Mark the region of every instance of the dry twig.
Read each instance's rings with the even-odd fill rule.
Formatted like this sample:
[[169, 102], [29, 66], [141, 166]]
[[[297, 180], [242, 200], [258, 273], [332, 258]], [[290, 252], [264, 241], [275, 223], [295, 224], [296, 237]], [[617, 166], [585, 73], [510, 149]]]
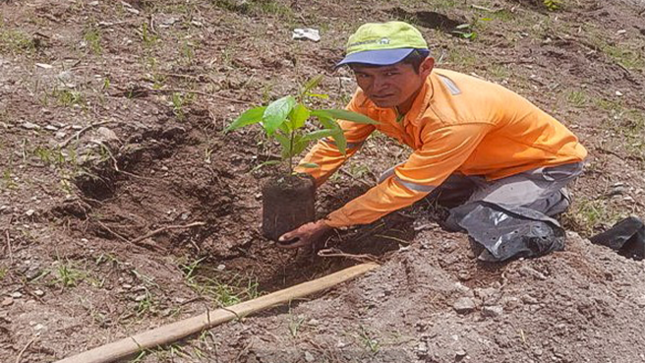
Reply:
[[378, 260], [375, 256], [368, 254], [351, 254], [345, 253], [338, 249], [334, 248], [331, 248], [318, 251], [317, 255], [321, 257], [341, 257], [346, 258], [360, 262], [378, 262]]
[[58, 148], [63, 148], [67, 146], [72, 140], [77, 139], [84, 133], [89, 130], [95, 127], [110, 123], [114, 121], [103, 121], [92, 124], [91, 124], [80, 130], [58, 145], [60, 147]]
[[13, 258], [12, 247], [10, 237], [10, 227], [13, 220], [13, 214], [12, 214], [5, 230], [5, 234], [8, 251], [10, 262], [12, 264], [14, 263]]
[[35, 336], [35, 337], [31, 339], [19, 353], [17, 357], [15, 362], [18, 363], [20, 363], [22, 356], [24, 353], [34, 341], [38, 339], [38, 336]]
[[162, 227], [144, 235], [134, 239], [134, 240], [129, 241], [130, 243], [135, 244], [141, 241], [151, 237], [167, 230], [180, 229], [184, 229], [193, 227], [198, 226], [203, 226], [207, 223], [203, 222], [195, 222], [185, 225], [173, 225]]

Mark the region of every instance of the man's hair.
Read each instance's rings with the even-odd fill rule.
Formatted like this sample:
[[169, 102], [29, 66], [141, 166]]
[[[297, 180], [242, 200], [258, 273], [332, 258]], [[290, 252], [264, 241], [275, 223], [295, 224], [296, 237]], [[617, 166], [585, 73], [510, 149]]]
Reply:
[[424, 60], [429, 56], [429, 52], [425, 50], [414, 49], [409, 55], [400, 62], [404, 64], [409, 64], [413, 67], [414, 71], [418, 74], [420, 69], [420, 66]]
[[[406, 64], [410, 64], [415, 72], [418, 74], [420, 69], [420, 66], [425, 59], [429, 56], [430, 52], [425, 49], [414, 49], [411, 53], [398, 63]], [[350, 68], [354, 69], [353, 68], [354, 65], [362, 67], [376, 68], [377, 67], [383, 67], [383, 66], [361, 63], [349, 63]]]

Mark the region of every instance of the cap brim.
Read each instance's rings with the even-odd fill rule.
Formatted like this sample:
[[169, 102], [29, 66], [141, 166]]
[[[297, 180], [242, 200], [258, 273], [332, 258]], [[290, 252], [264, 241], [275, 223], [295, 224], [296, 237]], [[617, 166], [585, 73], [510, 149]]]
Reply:
[[348, 55], [340, 62], [335, 66], [338, 67], [348, 64], [357, 63], [380, 66], [392, 65], [401, 61], [414, 51], [414, 48], [401, 48], [397, 49], [373, 50], [357, 52]]

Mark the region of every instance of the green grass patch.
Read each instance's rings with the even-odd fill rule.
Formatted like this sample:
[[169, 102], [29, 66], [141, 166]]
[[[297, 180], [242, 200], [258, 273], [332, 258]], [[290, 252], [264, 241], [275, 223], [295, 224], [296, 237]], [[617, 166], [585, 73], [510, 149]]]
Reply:
[[180, 263], [179, 266], [184, 274], [184, 282], [199, 295], [213, 302], [219, 306], [229, 306], [234, 305], [246, 300], [251, 300], [261, 295], [258, 289], [258, 284], [255, 278], [249, 275], [242, 275], [236, 274], [228, 278], [224, 272], [210, 266], [202, 264], [205, 258], [202, 258], [189, 263]]
[[103, 51], [101, 43], [101, 34], [99, 29], [95, 27], [89, 27], [84, 30], [83, 35], [83, 39], [86, 43], [88, 48], [93, 54], [100, 55]]
[[20, 31], [8, 29], [5, 29], [4, 26], [0, 26], [0, 53], [17, 54], [30, 54], [34, 52], [36, 48], [34, 40], [26, 34]]
[[581, 90], [572, 90], [567, 93], [566, 96], [568, 103], [577, 108], [581, 108], [585, 107], [588, 103], [589, 101], [589, 97], [586, 92], [585, 92]]

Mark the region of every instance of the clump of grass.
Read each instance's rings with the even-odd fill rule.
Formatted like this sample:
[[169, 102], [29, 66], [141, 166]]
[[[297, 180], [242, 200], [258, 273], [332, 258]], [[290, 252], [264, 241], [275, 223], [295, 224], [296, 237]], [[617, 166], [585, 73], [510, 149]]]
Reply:
[[582, 108], [586, 106], [588, 102], [589, 98], [587, 94], [583, 91], [579, 90], [575, 90], [567, 93], [567, 101], [573, 106], [578, 108]]
[[95, 27], [90, 27], [84, 30], [83, 39], [86, 43], [92, 53], [99, 55], [102, 53], [101, 38], [101, 34], [99, 29]]
[[209, 267], [202, 267], [201, 265], [205, 258], [203, 258], [190, 263], [180, 264], [180, 268], [184, 274], [184, 280], [186, 284], [198, 294], [213, 301], [218, 305], [226, 307], [237, 304], [243, 301], [253, 299], [259, 296], [258, 284], [254, 277], [235, 275], [224, 282], [219, 279], [206, 276], [198, 272], [218, 274], [223, 274], [219, 271], [215, 272]]
[[85, 279], [86, 275], [85, 273], [72, 267], [72, 264], [62, 264], [57, 267], [56, 271], [57, 277], [56, 275], [55, 283], [62, 285], [64, 287], [73, 287], [78, 285], [78, 283]]
[[583, 199], [576, 202], [566, 214], [565, 220], [572, 225], [573, 229], [586, 237], [593, 235], [601, 226], [611, 226], [622, 217], [619, 213], [611, 209], [606, 200], [598, 199]]
[[604, 53], [618, 63], [622, 65], [627, 68], [636, 69], [641, 69], [645, 68], [645, 59], [642, 54], [642, 52], [634, 51], [624, 46], [612, 45], [606, 44], [600, 48]]
[[371, 353], [376, 354], [380, 350], [380, 346], [378, 341], [371, 336], [371, 335], [363, 325], [360, 325], [358, 333], [358, 335], [362, 343]]
[[550, 11], [555, 11], [561, 9], [562, 5], [562, 1], [558, 0], [542, 0], [542, 3], [544, 7]]
[[17, 54], [29, 54], [35, 52], [36, 46], [34, 40], [24, 33], [19, 31], [6, 29], [0, 23], [0, 53]]
[[180, 94], [182, 93], [175, 92], [172, 95], [171, 103], [172, 101], [173, 112], [178, 119], [178, 120], [183, 121], [185, 118], [185, 107], [191, 104], [194, 100], [194, 93], [189, 93], [186, 95]]
[[71, 90], [66, 88], [55, 88], [52, 92], [51, 96], [55, 98], [59, 105], [68, 107], [74, 105], [85, 106], [85, 100], [83, 96], [80, 91]]

